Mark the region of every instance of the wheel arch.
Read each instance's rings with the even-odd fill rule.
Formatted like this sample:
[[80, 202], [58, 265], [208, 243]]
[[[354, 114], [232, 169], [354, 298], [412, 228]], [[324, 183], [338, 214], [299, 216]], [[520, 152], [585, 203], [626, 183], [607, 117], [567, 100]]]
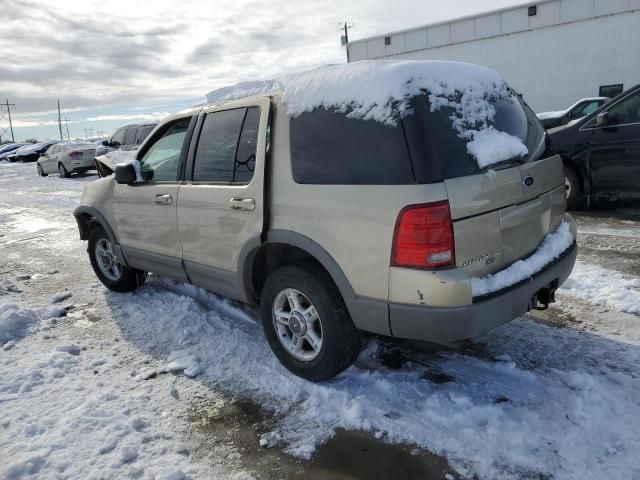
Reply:
[[356, 294], [351, 284], [335, 259], [319, 244], [305, 235], [290, 230], [270, 230], [262, 243], [257, 237], [254, 242], [250, 242], [241, 253], [239, 262], [246, 298], [254, 304], [259, 299], [262, 287], [269, 273], [282, 266], [304, 261], [313, 261], [325, 271], [332, 280], [343, 300], [353, 322], [358, 329], [384, 335], [390, 335], [388, 305], [387, 300], [377, 300], [360, 297]]
[[589, 193], [590, 189], [590, 183], [589, 179], [588, 170], [586, 166], [584, 161], [567, 156], [562, 155], [562, 160], [563, 166], [573, 171], [577, 178], [580, 185], [581, 191], [584, 194]]

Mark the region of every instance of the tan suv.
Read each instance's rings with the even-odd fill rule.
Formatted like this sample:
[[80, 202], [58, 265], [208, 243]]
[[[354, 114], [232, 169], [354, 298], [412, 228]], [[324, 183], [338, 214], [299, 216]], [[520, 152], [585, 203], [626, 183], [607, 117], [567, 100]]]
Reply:
[[75, 215], [94, 270], [104, 285], [120, 293], [142, 286], [148, 272], [186, 282], [244, 302], [260, 305], [264, 331], [276, 356], [292, 373], [311, 380], [327, 380], [352, 364], [361, 348], [361, 331], [388, 336], [451, 343], [478, 336], [539, 306], [552, 303], [555, 289], [569, 276], [576, 258], [575, 223], [566, 213], [563, 171], [560, 157], [548, 156], [544, 130], [530, 109], [492, 70], [464, 64], [440, 62], [360, 62], [291, 75], [275, 82], [211, 92], [209, 104], [167, 117], [141, 146], [134, 162], [116, 166], [115, 174], [88, 185]]

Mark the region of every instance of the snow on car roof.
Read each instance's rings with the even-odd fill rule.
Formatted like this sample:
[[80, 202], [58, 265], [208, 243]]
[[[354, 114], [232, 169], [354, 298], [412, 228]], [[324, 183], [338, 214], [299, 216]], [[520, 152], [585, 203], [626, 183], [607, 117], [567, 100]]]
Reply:
[[282, 100], [287, 106], [289, 115], [293, 117], [320, 107], [342, 111], [349, 117], [376, 121], [392, 126], [401, 118], [412, 113], [410, 102], [412, 97], [427, 92], [433, 112], [448, 107], [456, 112], [451, 117], [453, 127], [461, 137], [467, 140], [467, 149], [476, 159], [481, 168], [529, 152], [519, 138], [497, 130], [491, 125], [496, 113], [491, 101], [512, 98], [512, 92], [498, 73], [486, 67], [457, 62], [435, 61], [390, 61], [370, 60], [339, 65], [324, 66], [298, 73], [288, 74], [274, 80], [247, 82], [211, 91], [206, 96], [207, 103], [218, 103], [247, 97], [271, 95], [282, 92]]

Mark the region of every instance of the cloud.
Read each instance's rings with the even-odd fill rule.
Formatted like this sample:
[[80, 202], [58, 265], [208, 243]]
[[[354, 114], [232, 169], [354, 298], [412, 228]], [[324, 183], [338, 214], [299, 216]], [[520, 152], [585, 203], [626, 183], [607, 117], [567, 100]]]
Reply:
[[339, 23], [348, 20], [356, 24], [353, 35], [361, 36], [416, 25], [445, 14], [449, 17], [475, 10], [520, 3], [524, 0], [492, 0], [485, 2], [466, 0], [425, 4], [423, 0], [404, 0], [401, 5], [379, 0], [325, 0], [320, 2], [237, 0], [230, 2], [218, 0], [192, 0], [180, 3], [173, 0], [155, 0], [151, 9], [150, 3], [125, 0], [106, 0], [102, 2], [30, 0], [0, 0], [2, 23], [0, 38], [0, 93], [16, 105], [16, 113], [23, 122], [36, 121], [40, 113], [53, 111], [59, 98], [65, 111], [99, 110], [86, 115], [93, 122], [106, 117], [125, 121], [134, 119], [132, 115], [150, 110], [152, 105], [170, 105], [201, 97], [210, 90], [242, 81], [275, 77], [288, 71], [308, 68], [320, 64], [345, 62], [345, 52], [339, 45]]

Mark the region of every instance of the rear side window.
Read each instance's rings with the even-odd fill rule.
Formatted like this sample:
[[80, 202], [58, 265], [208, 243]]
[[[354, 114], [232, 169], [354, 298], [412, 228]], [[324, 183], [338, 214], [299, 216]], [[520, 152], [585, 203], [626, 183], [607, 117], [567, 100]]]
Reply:
[[136, 144], [141, 144], [143, 140], [147, 137], [152, 130], [153, 130], [154, 126], [145, 126], [147, 127], [142, 127], [138, 129], [137, 133]]
[[320, 108], [311, 112], [307, 112], [291, 119], [291, 149], [293, 178], [297, 183], [308, 184], [332, 184], [355, 185], [372, 184], [383, 185], [414, 184], [414, 177], [401, 123], [393, 128], [376, 121], [349, 118], [343, 113]]
[[131, 127], [126, 130], [126, 132], [125, 137], [123, 145], [131, 145], [135, 144], [136, 133], [138, 129], [138, 127]]
[[248, 183], [253, 176], [256, 154], [260, 111], [258, 107], [250, 107], [214, 112], [207, 114], [200, 135], [194, 161], [193, 176], [193, 181], [206, 182], [241, 183]]

